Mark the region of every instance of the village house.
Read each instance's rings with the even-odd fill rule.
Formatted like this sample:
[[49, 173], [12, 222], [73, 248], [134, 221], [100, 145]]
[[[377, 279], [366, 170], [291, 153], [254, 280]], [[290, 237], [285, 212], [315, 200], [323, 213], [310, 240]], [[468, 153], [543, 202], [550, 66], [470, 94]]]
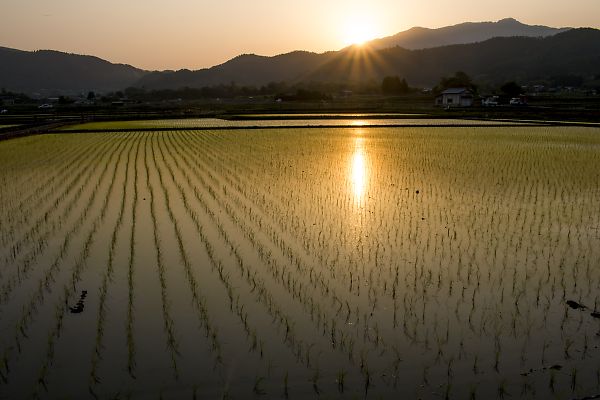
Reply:
[[441, 93], [436, 99], [436, 105], [446, 107], [448, 108], [453, 107], [470, 107], [473, 105], [473, 101], [474, 97], [472, 92], [468, 89], [464, 88], [449, 88]]

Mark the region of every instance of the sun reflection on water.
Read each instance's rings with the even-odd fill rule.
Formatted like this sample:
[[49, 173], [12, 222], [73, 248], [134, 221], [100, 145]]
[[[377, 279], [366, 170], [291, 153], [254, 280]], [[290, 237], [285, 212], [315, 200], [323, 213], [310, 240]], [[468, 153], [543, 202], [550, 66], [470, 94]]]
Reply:
[[351, 160], [351, 175], [352, 191], [355, 204], [359, 206], [362, 206], [364, 199], [368, 178], [366, 157], [365, 150], [365, 139], [361, 137], [356, 137], [354, 140], [354, 151]]

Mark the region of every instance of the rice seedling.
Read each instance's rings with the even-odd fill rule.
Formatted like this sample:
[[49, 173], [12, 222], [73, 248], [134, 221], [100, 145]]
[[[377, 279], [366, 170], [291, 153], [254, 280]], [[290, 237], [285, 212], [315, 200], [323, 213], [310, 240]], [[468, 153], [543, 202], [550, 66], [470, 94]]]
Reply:
[[266, 378], [262, 377], [257, 376], [254, 381], [253, 392], [256, 395], [266, 395], [267, 393], [262, 387], [262, 383], [265, 379]]

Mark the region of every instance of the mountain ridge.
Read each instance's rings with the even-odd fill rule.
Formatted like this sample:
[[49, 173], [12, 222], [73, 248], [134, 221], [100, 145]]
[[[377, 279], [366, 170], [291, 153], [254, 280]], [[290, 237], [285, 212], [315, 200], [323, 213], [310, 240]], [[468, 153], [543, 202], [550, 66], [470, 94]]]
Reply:
[[574, 28], [556, 28], [540, 25], [527, 25], [513, 18], [505, 18], [498, 21], [474, 22], [466, 22], [454, 25], [438, 28], [414, 27], [391, 36], [375, 39], [369, 42], [371, 46], [380, 49], [398, 46], [411, 50], [431, 48], [457, 44], [464, 44], [480, 42], [496, 37], [526, 36], [531, 37], [545, 37], [564, 32]]
[[[265, 56], [248, 53], [239, 55], [221, 64], [197, 70], [182, 69], [175, 71], [147, 71], [125, 64], [112, 63], [94, 56], [71, 54], [50, 50], [26, 51], [0, 47], [0, 87], [27, 93], [70, 93], [90, 91], [104, 92], [121, 90], [129, 86], [150, 89], [176, 89], [184, 87], [196, 88], [234, 83], [238, 85], [259, 86], [274, 82], [328, 81], [333, 82], [379, 79], [386, 75], [399, 75], [406, 78], [412, 85], [432, 86], [440, 77], [461, 69], [478, 79], [488, 80], [509, 79], [535, 79], [554, 74], [589, 74], [592, 68], [589, 63], [600, 62], [594, 42], [600, 31], [589, 28], [572, 29], [525, 25], [513, 19], [505, 19], [497, 22], [466, 23], [434, 29], [416, 27], [392, 36], [371, 41], [360, 47], [350, 46], [341, 50], [321, 53], [299, 50], [273, 56]], [[382, 43], [389, 43], [407, 32], [446, 32], [450, 30], [466, 33], [471, 28], [481, 33], [481, 29], [492, 27], [514, 26], [516, 34], [522, 28], [540, 35], [532, 36], [499, 37], [463, 44], [455, 44], [419, 49], [408, 49], [397, 45], [382, 47]], [[542, 54], [563, 41], [567, 41], [569, 45], [561, 47], [561, 55], [552, 58]], [[546, 72], [532, 61], [532, 57], [544, 61]], [[578, 41], [584, 41], [587, 47], [583, 48]]]
[[378, 79], [387, 75], [399, 75], [405, 77], [409, 83], [419, 86], [433, 86], [442, 77], [457, 71], [464, 71], [477, 81], [498, 84], [509, 80], [532, 81], [551, 78], [555, 76], [566, 75], [592, 76], [600, 73], [600, 30], [588, 28], [578, 28], [545, 38], [515, 37], [500, 37], [477, 43], [452, 45], [420, 50], [409, 50], [398, 47], [374, 51], [375, 56], [369, 58], [376, 60], [369, 69], [358, 63], [350, 64], [351, 57], [343, 57], [336, 63], [329, 63], [314, 71], [310, 78], [317, 81], [326, 80], [333, 76], [345, 77], [349, 82], [359, 77], [363, 80]]

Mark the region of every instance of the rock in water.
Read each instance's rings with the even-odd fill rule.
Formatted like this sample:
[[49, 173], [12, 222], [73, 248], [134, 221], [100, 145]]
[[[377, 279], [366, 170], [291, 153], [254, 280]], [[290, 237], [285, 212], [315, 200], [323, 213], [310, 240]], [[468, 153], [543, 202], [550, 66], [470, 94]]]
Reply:
[[566, 303], [570, 308], [575, 309], [579, 309], [583, 310], [587, 307], [575, 301], [571, 300], [567, 300]]

